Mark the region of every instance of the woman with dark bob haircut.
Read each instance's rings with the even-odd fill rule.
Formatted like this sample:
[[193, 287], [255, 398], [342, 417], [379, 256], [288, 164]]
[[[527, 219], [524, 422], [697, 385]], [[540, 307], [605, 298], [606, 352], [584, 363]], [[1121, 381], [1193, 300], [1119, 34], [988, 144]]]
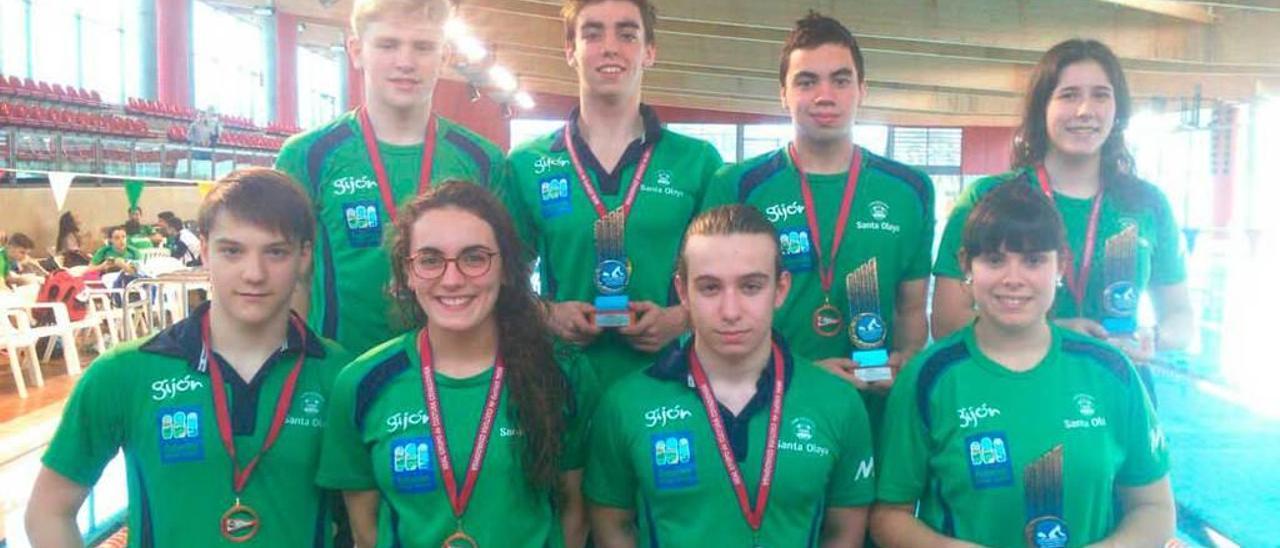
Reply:
[[595, 385], [580, 354], [555, 346], [530, 283], [530, 272], [509, 214], [490, 192], [474, 184], [454, 181], [443, 184], [411, 200], [396, 216], [391, 241], [392, 291], [413, 329], [374, 348], [347, 366], [336, 381], [317, 482], [322, 486], [343, 491], [354, 536], [359, 546], [583, 546], [586, 528], [581, 492], [581, 432], [590, 407], [584, 397]]
[[[974, 317], [972, 292], [965, 284], [957, 253], [966, 217], [983, 195], [1006, 182], [1030, 186], [1049, 195], [1065, 223], [1069, 254], [1064, 257], [1066, 276], [1051, 314], [1059, 325], [1110, 342], [1123, 350], [1149, 380], [1148, 364], [1156, 351], [1182, 349], [1193, 334], [1193, 316], [1189, 303], [1181, 235], [1168, 201], [1161, 189], [1136, 177], [1123, 134], [1131, 114], [1131, 101], [1125, 76], [1115, 55], [1102, 42], [1074, 39], [1057, 44], [1046, 53], [1034, 71], [1026, 97], [1022, 123], [1015, 137], [1014, 171], [976, 181], [962, 193], [947, 222], [934, 270], [936, 277], [932, 317], [934, 338], [940, 338], [964, 326]], [[1136, 317], [1140, 295], [1150, 295], [1156, 316], [1156, 330], [1138, 329]]]
[[915, 357], [902, 372], [889, 396], [884, 429], [872, 532], [882, 546], [1161, 546], [1174, 535], [1174, 506], [1168, 474], [1168, 454], [1164, 437], [1138, 374], [1125, 354], [1105, 342], [1052, 323], [1046, 318], [1068, 265], [1063, 259], [1065, 229], [1056, 208], [1039, 189], [1020, 183], [992, 188], [971, 211], [963, 228], [958, 261], [970, 282], [977, 318]]

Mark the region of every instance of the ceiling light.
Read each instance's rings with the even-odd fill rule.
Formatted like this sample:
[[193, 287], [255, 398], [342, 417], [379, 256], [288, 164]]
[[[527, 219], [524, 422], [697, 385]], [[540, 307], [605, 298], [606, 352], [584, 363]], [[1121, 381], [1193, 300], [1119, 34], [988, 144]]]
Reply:
[[518, 87], [518, 83], [515, 76], [511, 71], [500, 65], [495, 65], [489, 69], [490, 84], [502, 91], [510, 93], [515, 91]]

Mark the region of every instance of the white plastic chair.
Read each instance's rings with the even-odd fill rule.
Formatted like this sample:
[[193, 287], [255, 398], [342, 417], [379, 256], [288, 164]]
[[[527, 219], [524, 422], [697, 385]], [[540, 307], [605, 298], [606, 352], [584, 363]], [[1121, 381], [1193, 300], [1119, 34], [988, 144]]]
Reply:
[[[43, 386], [43, 378], [37, 358], [36, 344], [37, 338], [32, 334], [19, 327], [27, 325], [27, 319], [24, 311], [19, 308], [7, 308], [0, 304], [0, 343], [4, 348], [19, 397], [27, 398], [28, 394], [22, 368], [25, 361], [29, 368], [33, 383], [37, 386]], [[8, 295], [0, 295], [0, 299], [10, 298]]]

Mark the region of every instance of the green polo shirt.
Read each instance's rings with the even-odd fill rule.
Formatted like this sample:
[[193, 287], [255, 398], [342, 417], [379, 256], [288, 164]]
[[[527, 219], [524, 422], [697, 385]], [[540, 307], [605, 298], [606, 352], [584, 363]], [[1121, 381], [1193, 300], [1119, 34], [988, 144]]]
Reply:
[[[820, 281], [819, 245], [825, 261], [829, 261], [841, 202], [849, 173], [808, 175], [821, 239], [816, 239], [809, 228], [798, 173], [785, 147], [720, 170], [707, 192], [703, 210], [731, 203], [749, 204], [762, 212], [775, 227], [784, 266], [792, 275], [793, 285], [785, 303], [774, 316], [774, 326], [788, 339], [794, 352], [811, 360], [850, 356], [854, 348], [849, 337], [848, 323], [860, 310], [850, 312], [847, 275], [875, 260], [874, 294], [867, 296], [877, 307], [886, 331], [885, 348], [892, 348], [897, 288], [902, 282], [925, 279], [929, 274], [935, 222], [933, 184], [923, 172], [863, 150], [856, 190], [841, 245], [836, 257], [831, 294], [825, 295]], [[814, 329], [814, 312], [827, 300], [843, 313], [843, 323], [833, 336], [823, 336]]]
[[[722, 460], [703, 403], [692, 383], [687, 362], [692, 342], [684, 347], [670, 347], [650, 368], [629, 374], [605, 392], [592, 423], [584, 491], [590, 503], [635, 511], [639, 546], [700, 546], [714, 539], [715, 546], [752, 546], [752, 532], [741, 510]], [[868, 418], [860, 398], [849, 384], [804, 359], [795, 356], [783, 346], [785, 388], [775, 474], [760, 533], [760, 544], [767, 546], [818, 546], [826, 508], [866, 506], [874, 499], [874, 462]], [[772, 361], [758, 381], [756, 394], [737, 417], [721, 404], [719, 410], [753, 505], [761, 471], [774, 376]]]
[[123, 259], [134, 262], [141, 261], [141, 255], [137, 248], [127, 245], [124, 251], [117, 250], [114, 246], [107, 244], [97, 250], [91, 258], [91, 265], [97, 265], [112, 259]]
[[[337, 381], [316, 482], [321, 486], [342, 490], [379, 490], [383, 498], [378, 520], [377, 546], [437, 546], [456, 529], [455, 520], [438, 466], [425, 405], [417, 331], [408, 332], [370, 350], [343, 370]], [[481, 471], [462, 521], [464, 530], [482, 546], [563, 546], [563, 538], [549, 492], [535, 492], [526, 481], [522, 461], [523, 437], [504, 387]], [[481, 374], [461, 379], [435, 374], [445, 432], [459, 490], [463, 484], [493, 372], [491, 367]], [[583, 467], [582, 432], [596, 392], [595, 381], [580, 352], [563, 347], [556, 353], [575, 397], [560, 467], [568, 471]]]
[[[386, 239], [392, 220], [385, 208], [357, 117], [353, 110], [317, 129], [289, 138], [278, 156], [276, 168], [289, 174], [305, 189], [313, 204], [318, 223], [308, 323], [323, 335], [334, 339], [353, 352], [361, 353], [403, 331], [388, 313], [394, 309], [386, 290], [392, 277]], [[431, 175], [432, 185], [456, 178], [492, 188], [501, 172], [501, 150], [477, 134], [443, 117], [437, 117], [436, 144]], [[401, 146], [379, 143], [379, 151], [387, 172], [394, 200], [401, 206], [418, 192], [422, 155], [422, 144]]]
[[[1116, 528], [1115, 487], [1148, 485], [1169, 473], [1166, 442], [1139, 377], [1125, 356], [1110, 346], [1064, 329], [1053, 327], [1051, 348], [1043, 360], [1029, 371], [1013, 372], [987, 358], [977, 346], [972, 323], [914, 358], [902, 371], [889, 396], [887, 422], [896, 426], [882, 433], [878, 500], [892, 504], [919, 504], [918, 517], [938, 533], [987, 546], [1025, 546], [1024, 527], [1029, 520], [1046, 514], [1046, 510], [1029, 505], [1033, 493], [1052, 500], [1065, 527], [1060, 531], [1040, 530], [1051, 540], [1078, 547], [1101, 540]], [[1062, 446], [1060, 475], [1048, 475], [1062, 486], [1056, 499], [1046, 491], [1028, 487], [1030, 465], [1046, 456], [1056, 446]]]
[[7, 249], [0, 245], [0, 284], [3, 284], [13, 265], [8, 255]]
[[[231, 463], [219, 435], [209, 376], [201, 359], [200, 321], [208, 312], [207, 304], [187, 319], [147, 339], [124, 343], [95, 360], [78, 382], [64, 410], [63, 419], [43, 459], [44, 465], [78, 484], [91, 488], [116, 453], [123, 449], [127, 470], [130, 546], [234, 546], [220, 536], [221, 515], [235, 502]], [[219, 359], [228, 396], [237, 455], [242, 466], [263, 446], [283, 385], [300, 351], [306, 354], [292, 402], [276, 443], [258, 464], [239, 499], [259, 513], [262, 524], [256, 536], [242, 546], [327, 546], [331, 544], [330, 494], [313, 485], [328, 400], [334, 378], [350, 356], [334, 343], [309, 332], [304, 348], [300, 333], [291, 329], [286, 343], [247, 384], [224, 360]]]
[[[613, 174], [603, 168], [580, 136], [573, 139], [576, 152], [607, 209], [613, 210], [623, 203], [645, 146], [655, 147], [624, 230], [624, 244], [632, 269], [627, 293], [631, 301], [651, 301], [663, 307], [678, 302], [671, 282], [679, 246], [685, 229], [697, 212], [707, 183], [723, 161], [710, 143], [663, 129], [652, 108], [641, 106], [646, 134], [629, 145]], [[547, 300], [593, 302], [597, 294], [595, 273], [598, 262], [593, 227], [599, 216], [583, 190], [569, 156], [563, 129], [515, 148], [508, 157], [505, 199], [529, 248], [540, 255], [541, 293]], [[613, 329], [606, 330], [586, 348], [603, 386], [652, 362], [654, 355], [637, 351]], [[576, 109], [569, 122], [577, 124]]]
[[[1122, 183], [1130, 186], [1125, 200], [1117, 190], [1104, 193], [1099, 216], [1096, 241], [1091, 271], [1087, 281], [1083, 310], [1078, 310], [1070, 291], [1064, 287], [1058, 289], [1053, 315], [1060, 318], [1085, 317], [1101, 321], [1103, 315], [1103, 293], [1110, 281], [1106, 273], [1106, 241], [1129, 226], [1137, 226], [1136, 276], [1131, 280], [1140, 295], [1147, 287], [1176, 284], [1186, 281], [1185, 255], [1180, 232], [1167, 199], [1161, 190], [1153, 184], [1138, 179]], [[957, 256], [962, 243], [964, 225], [970, 211], [993, 188], [1006, 182], [1031, 185], [1038, 190], [1040, 186], [1034, 167], [1019, 170], [978, 180], [967, 187], [958, 198], [945, 226], [934, 269], [935, 276], [961, 279], [963, 272]], [[1054, 201], [1066, 228], [1068, 243], [1075, 261], [1071, 268], [1078, 270], [1081, 265], [1093, 199], [1074, 198], [1055, 192]]]

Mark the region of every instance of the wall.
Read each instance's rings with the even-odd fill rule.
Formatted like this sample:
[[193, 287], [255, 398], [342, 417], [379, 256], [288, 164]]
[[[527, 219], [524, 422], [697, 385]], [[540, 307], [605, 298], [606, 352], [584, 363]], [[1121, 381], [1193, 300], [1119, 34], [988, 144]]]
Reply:
[[[56, 211], [52, 192], [47, 185], [0, 186], [0, 204], [4, 204], [5, 216], [0, 222], [0, 228], [10, 233], [23, 232], [34, 239], [38, 250], [44, 250], [54, 245], [61, 213]], [[124, 188], [120, 186], [93, 187], [90, 183], [83, 186], [73, 186], [68, 193], [63, 211], [72, 211], [77, 217], [86, 236], [110, 226], [121, 224], [127, 220], [128, 204]], [[169, 209], [184, 220], [194, 219], [199, 206], [200, 196], [196, 186], [148, 186], [142, 193], [139, 204], [143, 210], [145, 222], [156, 223], [156, 214]], [[99, 244], [89, 244], [87, 240], [84, 245], [92, 252]], [[44, 251], [38, 251], [37, 255], [44, 256]]]

